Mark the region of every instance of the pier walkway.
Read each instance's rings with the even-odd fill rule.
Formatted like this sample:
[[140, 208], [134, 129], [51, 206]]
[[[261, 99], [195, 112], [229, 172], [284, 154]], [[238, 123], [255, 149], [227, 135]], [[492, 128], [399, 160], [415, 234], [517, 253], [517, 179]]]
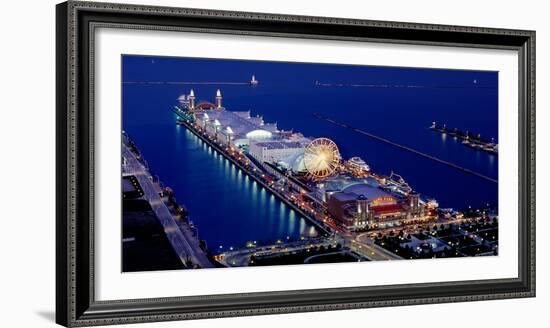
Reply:
[[202, 268], [213, 268], [214, 266], [209, 260], [204, 252], [199, 245], [199, 241], [192, 234], [191, 229], [181, 229], [177, 223], [176, 220], [159, 194], [160, 188], [153, 183], [152, 178], [148, 171], [141, 162], [137, 159], [135, 154], [123, 143], [122, 146], [122, 155], [126, 160], [124, 171], [125, 175], [131, 175], [135, 176], [144, 192], [144, 199], [148, 200], [153, 210], [163, 227], [167, 237], [178, 256], [185, 266], [190, 259], [195, 264]]

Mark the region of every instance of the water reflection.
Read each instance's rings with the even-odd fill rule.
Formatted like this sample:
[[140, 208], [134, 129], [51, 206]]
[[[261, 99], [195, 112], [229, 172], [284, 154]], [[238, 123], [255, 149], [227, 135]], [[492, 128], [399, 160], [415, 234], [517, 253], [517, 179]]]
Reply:
[[[181, 170], [177, 177], [170, 182], [179, 200], [188, 208], [191, 218], [199, 230], [200, 237], [206, 240], [209, 247], [218, 247], [223, 244], [223, 249], [241, 246], [251, 241], [263, 243], [286, 239], [297, 240], [303, 235], [314, 236], [319, 233], [313, 225], [297, 214], [285, 204], [228, 160], [185, 128], [186, 133], [174, 132], [174, 135], [181, 139], [177, 142], [185, 145], [182, 156], [176, 156], [177, 165], [183, 168], [193, 163], [192, 169]], [[194, 149], [200, 150], [195, 152], [189, 151], [184, 151]]]

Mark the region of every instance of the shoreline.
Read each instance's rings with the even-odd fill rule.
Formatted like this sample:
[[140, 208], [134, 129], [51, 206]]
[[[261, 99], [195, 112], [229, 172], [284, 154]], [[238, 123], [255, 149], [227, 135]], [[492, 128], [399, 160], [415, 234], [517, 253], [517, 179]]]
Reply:
[[124, 160], [122, 176], [134, 176], [138, 181], [140, 186], [143, 190], [143, 194], [139, 197], [149, 203], [157, 219], [164, 229], [164, 231], [173, 249], [185, 267], [190, 268], [197, 266], [200, 268], [211, 268], [216, 267], [208, 255], [208, 247], [202, 248], [197, 229], [191, 226], [190, 222], [188, 217], [184, 218], [182, 213], [178, 213], [178, 208], [185, 208], [175, 202], [169, 187], [162, 188], [160, 180], [155, 181], [138, 148], [128, 135], [124, 134], [127, 141], [122, 140], [122, 156]]

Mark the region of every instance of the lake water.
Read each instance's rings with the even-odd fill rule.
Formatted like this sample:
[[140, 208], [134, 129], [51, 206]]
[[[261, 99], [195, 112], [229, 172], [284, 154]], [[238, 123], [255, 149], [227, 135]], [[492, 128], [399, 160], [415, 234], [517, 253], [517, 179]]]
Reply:
[[[336, 142], [344, 158], [360, 155], [374, 171], [383, 174], [400, 173], [417, 192], [436, 198], [442, 207], [462, 208], [496, 204], [498, 197], [497, 184], [438, 163], [318, 119], [311, 115], [316, 112], [493, 178], [498, 179], [498, 156], [471, 149], [449, 136], [445, 137], [428, 129], [432, 120], [498, 140], [498, 73], [490, 72], [438, 70], [240, 61], [123, 56], [123, 82], [148, 81], [247, 82], [254, 73], [260, 82], [258, 86], [240, 85], [123, 84], [123, 129], [132, 137], [155, 174], [174, 190], [177, 200], [187, 207], [200, 235], [212, 247], [237, 247], [249, 241], [265, 242], [316, 234], [315, 228], [227, 161], [182, 126], [176, 125], [172, 110], [178, 96], [193, 88], [198, 100], [213, 101], [216, 89], [221, 89], [227, 110], [251, 110], [253, 115], [263, 115], [266, 122], [277, 122], [280, 129], [299, 131], [310, 137], [328, 137]], [[330, 83], [351, 83], [376, 86], [366, 87], [315, 87], [315, 81]]]

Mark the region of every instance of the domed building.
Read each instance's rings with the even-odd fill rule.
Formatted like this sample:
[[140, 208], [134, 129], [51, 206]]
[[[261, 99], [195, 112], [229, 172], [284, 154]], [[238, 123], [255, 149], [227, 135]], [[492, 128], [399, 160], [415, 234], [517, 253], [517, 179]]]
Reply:
[[381, 228], [399, 225], [408, 217], [409, 212], [404, 199], [382, 189], [382, 187], [374, 178], [359, 179], [348, 176], [342, 176], [325, 181], [318, 186], [323, 193], [321, 197], [326, 202], [329, 213], [346, 229], [352, 231], [359, 229], [372, 228], [376, 227]]
[[222, 104], [222, 99], [220, 89], [216, 94], [216, 102], [202, 101], [194, 106], [193, 114], [197, 125], [214, 137], [222, 144], [229, 144], [247, 151], [251, 141], [265, 141], [273, 139], [279, 132], [276, 124], [269, 123], [265, 123], [261, 116], [251, 116], [250, 111], [229, 111], [224, 108]]
[[287, 157], [278, 162], [277, 164], [283, 167], [296, 173], [303, 173], [307, 172], [307, 170], [304, 163], [304, 155], [303, 150], [302, 152], [298, 152]]

